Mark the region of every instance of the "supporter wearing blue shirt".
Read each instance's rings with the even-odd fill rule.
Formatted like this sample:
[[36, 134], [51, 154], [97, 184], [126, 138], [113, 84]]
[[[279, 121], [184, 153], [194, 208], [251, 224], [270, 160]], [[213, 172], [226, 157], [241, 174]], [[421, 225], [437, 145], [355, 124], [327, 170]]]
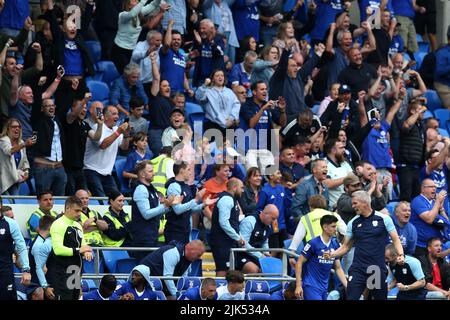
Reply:
[[239, 41], [248, 36], [252, 36], [257, 42], [259, 41], [260, 19], [257, 5], [260, 3], [260, 0], [236, 0], [232, 6], [233, 19], [235, 24], [236, 34]]
[[[18, 0], [16, 1], [3, 1], [4, 5], [0, 10], [0, 28], [2, 32], [7, 34], [11, 36], [16, 36], [22, 28], [24, 23], [26, 19], [30, 14], [30, 8], [28, 0]], [[15, 30], [17, 32], [11, 32]]]
[[389, 56], [392, 57], [396, 54], [399, 53], [403, 53], [404, 51], [404, 43], [402, 37], [398, 34], [397, 34], [393, 36], [391, 44], [389, 50]]
[[[182, 92], [186, 89], [189, 90], [189, 84], [185, 74], [186, 60], [185, 61], [184, 51], [180, 49], [182, 42], [182, 37], [180, 32], [172, 29], [174, 21], [170, 19], [164, 39], [163, 47], [159, 50], [161, 79], [167, 80], [170, 84], [171, 89], [174, 91]], [[192, 91], [189, 92], [192, 96]]]
[[394, 10], [396, 16], [402, 16], [412, 18], [414, 18], [415, 14], [415, 13], [413, 5], [413, 0], [394, 0], [396, 1], [392, 1], [393, 10]]
[[390, 146], [388, 134], [393, 120], [401, 106], [402, 100], [399, 100], [393, 104], [386, 116], [385, 120], [376, 119], [372, 128], [363, 143], [363, 150], [362, 159], [367, 161], [374, 165], [376, 169], [392, 169], [392, 160], [389, 153]]
[[[142, 264], [135, 267], [130, 274], [128, 281], [122, 284], [118, 285], [113, 295], [111, 300], [157, 300], [157, 296], [153, 290], [150, 284], [150, 268], [147, 266]], [[130, 296], [131, 294], [133, 297], [132, 299]]]
[[393, 222], [389, 216], [373, 210], [371, 206], [371, 196], [365, 191], [355, 191], [352, 195], [352, 204], [357, 214], [347, 225], [347, 234], [341, 247], [336, 251], [326, 254], [326, 258], [340, 257], [348, 253], [352, 246], [355, 248], [353, 262], [348, 272], [349, 278], [347, 289], [347, 300], [359, 300], [361, 295], [367, 287], [367, 281], [372, 276], [375, 269], [380, 278], [378, 283], [381, 283], [381, 288], [368, 289], [375, 300], [387, 300], [387, 288], [386, 281], [387, 271], [385, 263], [385, 244], [389, 235], [392, 240], [396, 250], [399, 254], [399, 262], [401, 265], [404, 261], [404, 255], [401, 243]]
[[298, 298], [306, 300], [327, 300], [328, 292], [328, 286], [331, 270], [334, 266], [337, 275], [341, 282], [346, 286], [347, 282], [339, 259], [331, 258], [325, 258], [323, 254], [333, 252], [339, 248], [339, 244], [335, 237], [338, 219], [334, 216], [330, 215], [325, 215], [320, 220], [320, 224], [323, 230], [321, 235], [309, 241], [305, 246], [296, 264], [296, 287], [295, 294]]
[[[360, 11], [360, 20], [361, 22], [366, 21], [368, 16], [367, 13], [367, 7], [369, 7], [372, 9], [372, 13], [373, 15], [375, 9], [380, 7], [381, 0], [358, 0], [359, 7]], [[392, 1], [387, 1], [387, 3], [385, 9], [393, 14]]]
[[273, 100], [266, 102], [267, 97], [268, 95], [267, 84], [262, 81], [257, 81], [251, 85], [251, 88], [253, 97], [247, 100], [240, 110], [240, 116], [245, 122], [249, 129], [254, 129], [256, 135], [251, 135], [248, 142], [245, 140], [246, 151], [249, 149], [257, 149], [255, 150], [266, 149], [271, 150], [271, 129], [273, 129], [273, 122], [285, 127], [287, 121], [285, 107], [286, 107], [284, 99], [280, 99], [277, 107]]
[[202, 20], [200, 23], [199, 32], [202, 42], [200, 43], [195, 42], [194, 49], [198, 51], [199, 54], [195, 61], [195, 69], [193, 81], [193, 86], [198, 87], [203, 83], [205, 79], [209, 77], [214, 70], [219, 69], [224, 70], [225, 65], [224, 60], [224, 49], [225, 47], [222, 36], [216, 34], [215, 25], [209, 20]]
[[260, 192], [258, 201], [257, 206], [259, 211], [263, 211], [265, 207], [269, 204], [273, 204], [277, 207], [279, 211], [279, 215], [277, 220], [272, 223], [272, 233], [269, 238], [269, 246], [272, 248], [281, 248], [284, 246], [284, 242], [288, 237], [285, 214], [284, 200], [286, 195], [284, 187], [281, 184], [281, 172], [278, 170], [272, 174], [266, 177], [268, 181], [263, 187]]
[[[448, 165], [446, 160], [450, 144], [448, 140], [445, 140], [445, 145], [440, 152], [438, 149], [431, 149], [426, 155], [426, 165], [421, 169], [419, 177], [420, 181], [427, 179], [432, 179], [436, 187], [436, 193], [439, 193], [441, 190], [448, 191], [448, 185], [447, 181], [448, 167], [450, 165], [450, 161]], [[449, 210], [449, 204], [448, 197], [445, 197], [444, 208], [447, 213]]]
[[135, 172], [135, 168], [136, 164], [142, 161], [146, 160], [150, 160], [154, 157], [150, 150], [148, 150], [148, 146], [147, 137], [146, 133], [139, 132], [133, 136], [133, 145], [135, 146], [135, 150], [128, 154], [125, 165], [123, 171], [124, 182], [127, 187], [132, 188], [131, 183], [133, 180], [129, 179], [136, 179], [137, 177]]
[[133, 96], [138, 96], [143, 100], [145, 105], [149, 104], [148, 103], [148, 97], [145, 92], [141, 81], [139, 80], [140, 76], [140, 69], [138, 65], [134, 63], [130, 63], [125, 67], [123, 76], [115, 80], [112, 85], [110, 96], [110, 103], [118, 108], [120, 112], [128, 116], [130, 111], [129, 102]]
[[442, 191], [438, 194], [436, 194], [436, 187], [434, 182], [430, 179], [424, 179], [421, 184], [421, 194], [413, 199], [411, 202], [411, 223], [416, 227], [417, 233], [417, 244], [415, 254], [416, 257], [427, 254], [426, 248], [428, 239], [435, 237], [440, 238], [441, 236], [439, 228], [433, 225], [433, 223], [441, 211], [446, 197], [445, 191]]
[[395, 207], [394, 213], [390, 215], [393, 221], [402, 245], [404, 252], [409, 255], [413, 255], [415, 251], [417, 240], [417, 232], [415, 226], [410, 222], [411, 212], [411, 208], [409, 203], [402, 201]]
[[116, 278], [112, 275], [105, 275], [101, 280], [100, 284], [99, 289], [93, 290], [87, 293], [83, 293], [81, 300], [94, 300], [99, 301], [110, 300], [114, 300], [118, 297], [113, 295], [116, 289], [117, 283], [117, 282]]
[[257, 59], [257, 54], [253, 51], [249, 51], [245, 54], [243, 62], [234, 65], [231, 71], [229, 78], [229, 84], [232, 89], [234, 89], [238, 86], [244, 86], [248, 90], [247, 96], [251, 96], [252, 93], [250, 89], [251, 77], [252, 77], [253, 65]]
[[328, 1], [320, 0], [315, 2], [317, 6], [316, 11], [316, 18], [314, 27], [310, 34], [312, 40], [319, 40], [321, 43], [325, 37], [325, 33], [330, 24], [335, 21], [336, 14], [341, 13], [344, 9], [347, 1], [341, 0], [332, 0]]
[[279, 166], [282, 174], [287, 174], [292, 179], [293, 183], [292, 188], [296, 189], [294, 188], [299, 184], [301, 179], [308, 173], [303, 166], [295, 161], [295, 153], [293, 149], [288, 147], [284, 147], [281, 151], [280, 162]]
[[211, 278], [206, 278], [202, 280], [201, 285], [189, 289], [182, 293], [177, 300], [217, 300], [217, 295], [216, 290], [217, 288], [215, 280]]

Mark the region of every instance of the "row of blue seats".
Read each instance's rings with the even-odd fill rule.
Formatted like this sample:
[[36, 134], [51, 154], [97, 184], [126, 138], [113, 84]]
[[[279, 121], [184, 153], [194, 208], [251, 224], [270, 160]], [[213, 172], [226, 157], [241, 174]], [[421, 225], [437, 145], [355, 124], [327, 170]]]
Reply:
[[[264, 280], [247, 280], [245, 284], [245, 294], [252, 293], [270, 293], [270, 286], [268, 282]], [[198, 277], [181, 277], [177, 282], [177, 291], [181, 293], [191, 288], [200, 286], [202, 280]], [[97, 281], [90, 279], [83, 279], [82, 282], [82, 292], [88, 292], [92, 290], [98, 289]], [[158, 278], [150, 277], [150, 284], [154, 291], [163, 291], [163, 286], [162, 281]], [[216, 279], [216, 283], [217, 287], [223, 286], [227, 284], [227, 281], [223, 279]], [[119, 285], [125, 282], [127, 280], [119, 279], [118, 282]]]

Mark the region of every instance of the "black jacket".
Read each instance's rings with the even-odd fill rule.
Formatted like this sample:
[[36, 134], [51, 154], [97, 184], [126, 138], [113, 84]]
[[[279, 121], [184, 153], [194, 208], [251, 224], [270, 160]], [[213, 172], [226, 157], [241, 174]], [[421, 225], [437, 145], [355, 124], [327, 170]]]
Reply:
[[[437, 262], [439, 267], [442, 283], [443, 290], [449, 290], [450, 288], [450, 265], [443, 259], [441, 258], [437, 260]], [[425, 275], [425, 279], [427, 283], [431, 283], [433, 282], [433, 278], [432, 274], [433, 268], [431, 262], [428, 257], [429, 256], [422, 256], [418, 258], [421, 263], [422, 267], [422, 268]]]
[[245, 216], [251, 215], [258, 214], [256, 199], [256, 196], [254, 192], [250, 187], [246, 186], [245, 185], [244, 191], [238, 200], [240, 206]]
[[34, 94], [35, 100], [32, 107], [31, 124], [34, 131], [37, 131], [37, 141], [33, 148], [34, 156], [39, 157], [49, 157], [51, 153], [52, 142], [54, 133], [54, 121], [58, 124], [60, 133], [60, 141], [62, 150], [62, 154], [64, 155], [65, 145], [64, 132], [63, 127], [60, 121], [56, 115], [56, 113], [54, 119], [45, 115], [41, 110], [42, 100], [40, 99], [41, 95], [40, 89]]

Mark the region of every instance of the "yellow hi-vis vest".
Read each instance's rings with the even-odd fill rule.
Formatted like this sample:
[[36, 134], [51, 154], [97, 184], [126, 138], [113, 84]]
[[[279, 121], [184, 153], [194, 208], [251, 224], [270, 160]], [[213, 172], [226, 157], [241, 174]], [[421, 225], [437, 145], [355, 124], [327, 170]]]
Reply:
[[166, 167], [167, 161], [171, 159], [165, 155], [161, 155], [151, 160], [151, 162], [153, 165], [154, 171], [154, 175], [152, 185], [160, 192], [165, 196], [166, 196], [166, 190], [165, 185], [168, 179], [167, 180], [166, 171]]
[[322, 209], [314, 209], [314, 210], [305, 215], [301, 217], [300, 221], [304, 226], [306, 230], [305, 243], [316, 237], [322, 234], [322, 229], [320, 225], [320, 220], [323, 216], [328, 215], [333, 215], [337, 217], [339, 216], [335, 213]]
[[[103, 239], [103, 245], [106, 247], [119, 247], [124, 243], [125, 239], [126, 238], [119, 240], [113, 240], [111, 239], [103, 233], [102, 237]], [[115, 228], [120, 229], [118, 228], [124, 227], [120, 221], [114, 216], [109, 212], [107, 212], [103, 215], [107, 217], [114, 223]], [[127, 223], [131, 220], [129, 214], [127, 214], [125, 218], [125, 220]]]
[[[93, 230], [95, 231], [88, 232], [84, 232], [84, 238], [87, 244], [91, 246], [103, 246], [103, 242], [102, 233], [100, 230]], [[83, 212], [81, 215], [81, 223], [79, 224], [84, 225], [85, 221], [91, 218], [99, 217], [99, 214], [95, 211], [88, 209], [88, 216], [86, 216]], [[96, 222], [92, 222], [91, 226], [96, 226]]]
[[[31, 240], [33, 240], [36, 238], [37, 234], [37, 230], [32, 230], [32, 228], [30, 224], [30, 221], [33, 216], [35, 216], [39, 218], [39, 220], [46, 214], [39, 208], [31, 214], [28, 220], [26, 225], [30, 235]], [[55, 218], [56, 218], [58, 214], [55, 211], [51, 210], [50, 211], [50, 215]]]

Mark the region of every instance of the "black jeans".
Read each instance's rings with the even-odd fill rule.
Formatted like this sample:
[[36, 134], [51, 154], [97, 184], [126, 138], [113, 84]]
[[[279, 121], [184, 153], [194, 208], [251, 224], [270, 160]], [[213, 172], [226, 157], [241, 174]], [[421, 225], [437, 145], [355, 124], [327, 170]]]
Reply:
[[397, 171], [400, 187], [400, 201], [406, 201], [411, 202], [412, 199], [420, 194], [420, 183], [419, 179], [420, 169], [410, 166], [404, 167], [397, 167]]
[[82, 189], [86, 190], [87, 188], [86, 180], [84, 174], [83, 169], [75, 170], [70, 169], [66, 169], [67, 180], [66, 189], [66, 195], [69, 196], [74, 195], [77, 190]]

